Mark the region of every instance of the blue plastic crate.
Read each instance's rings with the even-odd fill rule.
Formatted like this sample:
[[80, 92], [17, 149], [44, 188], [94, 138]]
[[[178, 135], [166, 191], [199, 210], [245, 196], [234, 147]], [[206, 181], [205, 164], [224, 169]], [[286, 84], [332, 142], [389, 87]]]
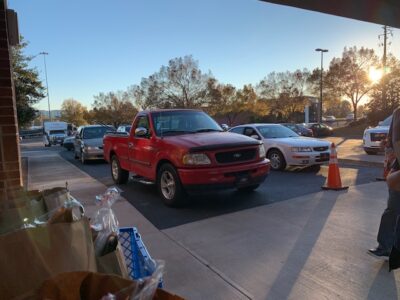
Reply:
[[[141, 238], [140, 234], [138, 232], [137, 228], [133, 227], [128, 227], [124, 228], [119, 228], [119, 242], [122, 248], [127, 266], [128, 272], [132, 279], [140, 279], [149, 276], [151, 276], [155, 269], [155, 261], [151, 257]], [[163, 284], [162, 278], [159, 285], [160, 289]]]

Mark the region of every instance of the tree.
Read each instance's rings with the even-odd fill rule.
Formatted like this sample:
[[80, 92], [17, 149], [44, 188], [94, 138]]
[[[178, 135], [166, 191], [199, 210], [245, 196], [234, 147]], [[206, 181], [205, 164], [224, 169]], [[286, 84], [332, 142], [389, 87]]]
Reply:
[[186, 56], [169, 60], [168, 66], [162, 66], [160, 70], [147, 78], [143, 78], [140, 85], [132, 87], [130, 92], [135, 98], [137, 105], [143, 108], [183, 108], [197, 108], [202, 106], [205, 102], [205, 98], [207, 91], [207, 82], [211, 75], [202, 73], [198, 66], [198, 62], [194, 60], [192, 56]]
[[71, 123], [77, 126], [83, 125], [87, 123], [85, 119], [85, 115], [87, 111], [87, 108], [82, 105], [81, 103], [76, 100], [72, 99], [67, 99], [63, 101], [61, 108], [61, 120]]
[[97, 122], [100, 123], [113, 125], [116, 129], [120, 124], [131, 124], [132, 121], [137, 112], [136, 107], [132, 104], [129, 92], [123, 92], [119, 91], [119, 92], [100, 93], [94, 97], [93, 109], [90, 117]]
[[306, 98], [304, 94], [307, 89], [307, 86], [309, 74], [309, 70], [303, 69], [305, 70], [297, 70], [294, 72], [284, 72], [278, 73], [272, 72], [257, 85], [257, 89], [260, 97], [269, 103], [270, 109], [275, 116], [276, 119], [282, 121], [296, 121], [298, 115], [303, 113], [306, 102]]
[[19, 45], [11, 47], [11, 57], [12, 73], [15, 89], [16, 103], [18, 122], [19, 126], [22, 127], [28, 124], [36, 118], [37, 114], [37, 110], [32, 107], [32, 105], [38, 102], [45, 97], [44, 88], [39, 78], [37, 70], [28, 67], [28, 63], [34, 58], [24, 55], [23, 51], [28, 44], [21, 36], [21, 41]]
[[[396, 107], [400, 106], [400, 61], [393, 56], [389, 56], [387, 60], [387, 64], [389, 70], [384, 76], [374, 87], [371, 93], [370, 98], [370, 102], [366, 105], [369, 111], [368, 115], [368, 119], [373, 123], [377, 123], [382, 120], [388, 116], [393, 112]], [[383, 100], [383, 92], [385, 87], [386, 89], [386, 96]]]
[[231, 85], [227, 85], [219, 84], [215, 78], [209, 78], [207, 85], [207, 94], [208, 104], [205, 110], [211, 115], [220, 118], [226, 119], [229, 126], [232, 126], [240, 115], [244, 112], [245, 108], [244, 103], [240, 101], [237, 97], [237, 92], [235, 87]]
[[378, 59], [373, 49], [351, 47], [353, 48], [344, 48], [344, 50], [341, 58], [334, 58], [331, 62], [324, 81], [324, 90], [329, 90], [330, 94], [338, 96], [350, 101], [353, 107], [354, 117], [357, 120], [357, 109], [360, 102], [371, 90], [373, 87], [373, 83], [369, 80], [368, 75], [370, 68], [377, 65]]

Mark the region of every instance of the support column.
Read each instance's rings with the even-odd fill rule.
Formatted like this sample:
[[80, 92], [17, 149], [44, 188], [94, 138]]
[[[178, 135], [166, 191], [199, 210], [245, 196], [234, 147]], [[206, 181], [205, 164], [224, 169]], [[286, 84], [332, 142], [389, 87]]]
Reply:
[[0, 0], [0, 202], [13, 198], [14, 192], [22, 188], [21, 164], [19, 142], [18, 127], [16, 109], [15, 92], [11, 74], [10, 51], [10, 47], [8, 41], [6, 10], [6, 0]]

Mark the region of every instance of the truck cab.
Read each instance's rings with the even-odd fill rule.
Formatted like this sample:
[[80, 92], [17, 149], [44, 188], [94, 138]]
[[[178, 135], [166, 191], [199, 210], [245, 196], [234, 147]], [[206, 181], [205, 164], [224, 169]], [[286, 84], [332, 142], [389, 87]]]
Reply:
[[53, 145], [57, 145], [58, 144], [62, 146], [65, 138], [67, 137], [67, 133], [68, 125], [66, 122], [53, 122], [47, 121], [43, 123], [43, 140], [45, 147], [49, 147]]
[[127, 183], [130, 172], [148, 182], [155, 183], [161, 197], [165, 204], [172, 206], [179, 205], [188, 193], [218, 189], [235, 188], [244, 191], [250, 191], [256, 189], [265, 179], [269, 173], [270, 163], [265, 157], [265, 150], [261, 142], [248, 137], [224, 131], [210, 116], [199, 110], [171, 109], [139, 112], [134, 121], [129, 133], [120, 132], [106, 134], [103, 140], [105, 161], [110, 162], [112, 178], [118, 184]]
[[363, 136], [363, 147], [365, 152], [370, 155], [376, 155], [382, 148], [382, 144], [381, 144], [383, 140], [386, 140], [389, 131], [391, 120], [392, 122], [392, 115], [388, 117], [383, 121], [379, 122], [378, 126], [365, 129]]

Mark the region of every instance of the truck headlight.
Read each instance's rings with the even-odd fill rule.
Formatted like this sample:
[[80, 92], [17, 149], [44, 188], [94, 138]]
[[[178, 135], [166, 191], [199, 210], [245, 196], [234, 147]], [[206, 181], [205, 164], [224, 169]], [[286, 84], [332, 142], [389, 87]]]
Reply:
[[207, 165], [211, 164], [211, 162], [207, 155], [203, 153], [190, 153], [183, 156], [183, 164], [188, 165]]
[[292, 147], [291, 150], [293, 152], [312, 152], [312, 151], [311, 147]]
[[265, 148], [263, 144], [259, 145], [259, 158], [264, 158], [266, 157], [266, 153]]

